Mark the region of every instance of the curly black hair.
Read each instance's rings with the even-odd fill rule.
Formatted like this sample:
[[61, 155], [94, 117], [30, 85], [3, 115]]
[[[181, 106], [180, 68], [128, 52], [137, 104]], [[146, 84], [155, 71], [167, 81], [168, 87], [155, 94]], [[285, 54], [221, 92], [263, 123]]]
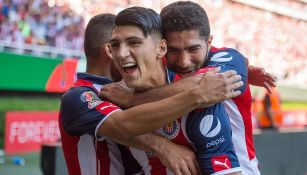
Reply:
[[167, 6], [162, 9], [160, 14], [162, 25], [162, 32], [164, 39], [168, 32], [180, 32], [186, 30], [198, 30], [200, 35], [200, 36], [205, 37], [207, 38], [210, 34], [210, 27], [208, 17], [205, 11], [200, 5], [193, 2], [187, 1], [178, 1]]

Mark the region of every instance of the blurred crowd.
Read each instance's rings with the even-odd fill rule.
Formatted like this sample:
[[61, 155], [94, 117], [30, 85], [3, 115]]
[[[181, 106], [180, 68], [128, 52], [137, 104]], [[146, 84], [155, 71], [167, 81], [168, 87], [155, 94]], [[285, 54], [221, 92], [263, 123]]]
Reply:
[[[214, 45], [232, 47], [237, 49], [247, 57], [249, 58], [251, 64], [263, 67], [270, 72], [277, 76], [280, 82], [291, 85], [307, 87], [307, 37], [304, 36], [307, 30], [307, 22], [295, 19], [230, 1], [224, 0], [193, 0], [204, 7], [208, 14], [214, 39]], [[12, 42], [19, 42], [53, 46], [60, 48], [64, 48], [78, 50], [83, 50], [83, 34], [86, 22], [94, 15], [102, 12], [117, 13], [127, 7], [134, 5], [149, 7], [159, 12], [161, 8], [175, 0], [65, 0], [0, 0], [0, 7], [1, 11], [0, 18], [0, 40]], [[274, 1], [270, 1], [296, 10], [307, 11], [307, 4], [299, 1], [291, 0], [284, 0]]]
[[[263, 67], [276, 76], [281, 83], [292, 85], [297, 85], [303, 87], [307, 87], [307, 58], [307, 37], [305, 37], [307, 29], [307, 21], [298, 20], [288, 17], [279, 15], [237, 3], [233, 3], [226, 1], [222, 3], [208, 4], [204, 5], [209, 16], [212, 28], [212, 32], [216, 44], [222, 46], [232, 47], [237, 49], [247, 57], [249, 58], [251, 64]], [[303, 7], [307, 7], [306, 3]]]
[[64, 4], [60, 6], [54, 3], [53, 4], [48, 1], [42, 0], [0, 0], [0, 5], [1, 9], [0, 20], [1, 25], [0, 32], [0, 39], [9, 42], [25, 43], [34, 44], [54, 46], [54, 47], [80, 50], [84, 49], [83, 48], [84, 18], [80, 15], [78, 15], [72, 10], [68, 4]]

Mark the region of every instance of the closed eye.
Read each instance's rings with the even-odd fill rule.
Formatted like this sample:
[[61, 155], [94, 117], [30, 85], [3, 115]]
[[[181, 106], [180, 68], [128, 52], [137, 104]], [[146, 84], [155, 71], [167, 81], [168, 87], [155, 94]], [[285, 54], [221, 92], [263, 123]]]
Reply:
[[168, 48], [167, 52], [170, 53], [176, 53], [180, 51], [178, 49]]
[[140, 45], [144, 42], [137, 40], [132, 40], [128, 41], [128, 44], [133, 47], [135, 47]]
[[120, 43], [119, 42], [115, 42], [111, 41], [110, 43], [111, 47], [111, 49], [115, 49], [119, 48]]
[[191, 52], [196, 52], [202, 48], [198, 46], [195, 47], [192, 47], [188, 48], [188, 51]]

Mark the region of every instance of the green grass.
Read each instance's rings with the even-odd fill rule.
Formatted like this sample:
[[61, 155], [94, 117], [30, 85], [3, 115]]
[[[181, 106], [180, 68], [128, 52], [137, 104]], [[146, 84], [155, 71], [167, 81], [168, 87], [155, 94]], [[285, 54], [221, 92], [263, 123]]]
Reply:
[[[42, 175], [42, 172], [40, 166], [40, 154], [38, 153], [30, 153], [26, 154], [22, 154], [11, 156], [5, 156], [5, 162], [4, 164], [0, 164], [0, 174], [3, 175]], [[16, 158], [16, 156], [20, 157], [25, 160], [25, 164], [24, 166], [16, 165], [12, 161], [15, 156]]]
[[294, 109], [299, 110], [304, 109], [302, 110], [307, 110], [307, 102], [283, 102], [282, 105], [282, 109], [285, 110], [292, 110]]
[[41, 97], [43, 98], [35, 97], [0, 97], [0, 148], [3, 148], [4, 134], [5, 115], [7, 111], [33, 111], [31, 110], [40, 111], [52, 111], [59, 110], [60, 104], [60, 98], [48, 97]]

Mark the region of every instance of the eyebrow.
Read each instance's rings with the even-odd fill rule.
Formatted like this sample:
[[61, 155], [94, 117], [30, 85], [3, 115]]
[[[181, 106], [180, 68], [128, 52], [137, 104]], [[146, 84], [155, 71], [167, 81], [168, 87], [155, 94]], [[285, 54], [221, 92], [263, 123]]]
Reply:
[[[145, 38], [134, 36], [126, 38], [127, 41], [132, 40], [142, 40]], [[111, 42], [117, 42], [120, 40], [116, 38], [114, 38], [109, 41]]]
[[[184, 50], [197, 47], [201, 47], [201, 44], [194, 44], [196, 45], [192, 45], [188, 47], [186, 47], [182, 50]], [[180, 49], [176, 47], [168, 46], [167, 48], [169, 49], [180, 50]]]

